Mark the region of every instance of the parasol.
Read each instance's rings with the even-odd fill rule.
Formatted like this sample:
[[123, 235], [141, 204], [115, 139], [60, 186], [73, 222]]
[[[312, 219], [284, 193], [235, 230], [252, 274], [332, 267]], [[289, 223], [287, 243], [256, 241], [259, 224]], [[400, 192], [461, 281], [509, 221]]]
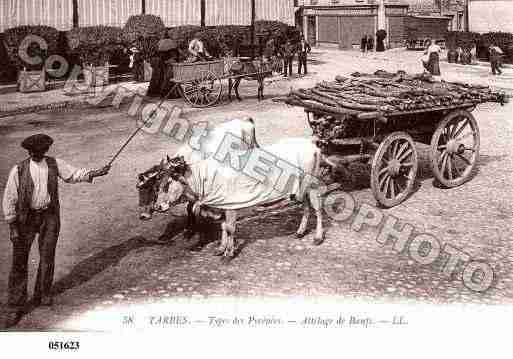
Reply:
[[168, 51], [174, 49], [178, 47], [176, 41], [171, 39], [163, 39], [158, 42], [158, 51]]

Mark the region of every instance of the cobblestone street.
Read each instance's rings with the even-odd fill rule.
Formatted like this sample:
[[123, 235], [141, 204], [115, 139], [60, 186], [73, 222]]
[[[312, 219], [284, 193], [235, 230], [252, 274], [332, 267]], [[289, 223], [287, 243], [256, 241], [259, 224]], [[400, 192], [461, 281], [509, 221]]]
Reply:
[[[95, 185], [61, 185], [62, 227], [57, 253], [54, 308], [37, 308], [22, 320], [15, 329], [60, 328], [84, 311], [142, 302], [157, 302], [164, 299], [183, 298], [206, 299], [216, 297], [336, 297], [351, 299], [441, 303], [469, 303], [502, 304], [511, 303], [513, 298], [513, 156], [513, 103], [501, 107], [498, 103], [480, 105], [473, 113], [479, 125], [481, 137], [479, 168], [471, 181], [457, 188], [443, 190], [435, 185], [429, 167], [428, 146], [418, 144], [420, 162], [415, 193], [399, 206], [381, 211], [384, 215], [398, 218], [400, 224], [410, 223], [417, 233], [429, 233], [438, 238], [442, 246], [448, 244], [492, 265], [497, 276], [493, 287], [484, 293], [471, 292], [461, 281], [461, 268], [457, 275], [450, 279], [441, 272], [441, 260], [425, 267], [414, 262], [407, 253], [397, 253], [390, 243], [382, 245], [375, 240], [380, 227], [365, 227], [358, 233], [351, 228], [352, 218], [339, 223], [325, 216], [326, 241], [320, 246], [313, 246], [313, 233], [300, 240], [293, 237], [303, 213], [298, 206], [267, 212], [251, 212], [238, 224], [236, 236], [243, 243], [239, 255], [227, 265], [212, 254], [219, 230], [214, 225], [208, 228], [210, 243], [198, 251], [190, 251], [192, 244], [183, 239], [181, 231], [184, 225], [184, 208], [172, 209], [169, 215], [158, 215], [150, 222], [139, 222], [137, 214], [136, 174], [159, 162], [165, 154], [172, 154], [179, 147], [161, 135], [139, 134], [115, 164], [109, 176], [95, 181]], [[257, 102], [255, 84], [242, 82], [241, 89], [242, 102], [225, 103], [210, 109], [184, 109], [184, 117], [194, 122], [207, 120], [215, 124], [243, 114], [255, 118], [258, 143], [265, 145], [285, 137], [311, 136], [303, 110], [273, 102], [271, 97], [285, 94], [292, 88], [312, 86], [320, 80], [332, 80], [336, 74], [346, 75], [354, 71], [373, 72], [377, 70], [421, 72], [420, 53], [397, 50], [363, 56], [359, 53], [322, 48], [313, 50], [310, 76], [288, 80], [276, 77], [267, 82], [264, 102]], [[46, 132], [56, 140], [50, 153], [79, 166], [99, 166], [106, 162], [137, 125], [123, 107], [21, 115], [0, 118], [0, 132], [4, 149], [0, 156], [0, 186], [3, 192], [9, 169], [26, 155], [18, 144], [25, 136], [36, 132]], [[489, 85], [513, 94], [513, 70], [506, 68], [503, 76], [493, 78], [488, 67], [455, 65], [443, 63], [441, 69], [444, 79]], [[355, 179], [343, 178], [342, 189], [352, 195], [358, 204], [376, 205], [369, 186], [370, 167], [362, 164], [349, 167]], [[11, 257], [7, 226], [2, 222], [0, 229], [0, 293], [5, 293]], [[34, 277], [38, 258], [34, 246], [31, 258], [30, 276]], [[164, 231], [172, 241], [165, 245], [154, 242]], [[180, 99], [168, 103], [183, 106]], [[310, 218], [310, 229], [314, 229], [314, 219]]]

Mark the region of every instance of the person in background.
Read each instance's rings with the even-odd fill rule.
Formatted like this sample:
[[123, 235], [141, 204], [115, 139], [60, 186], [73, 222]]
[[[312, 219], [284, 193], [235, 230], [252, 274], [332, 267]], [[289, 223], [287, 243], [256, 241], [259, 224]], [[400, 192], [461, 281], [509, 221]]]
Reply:
[[280, 58], [278, 58], [277, 43], [275, 39], [268, 33], [264, 49], [263, 54], [264, 63], [268, 64], [273, 72], [280, 72], [282, 71]]
[[272, 59], [275, 55], [275, 48], [276, 50], [275, 40], [269, 35], [268, 35], [263, 52], [263, 54], [264, 58], [268, 61], [271, 61]]
[[176, 98], [180, 97], [179, 92], [175, 86], [175, 82], [172, 81], [173, 73], [172, 63], [178, 63], [180, 60], [180, 54], [177, 41], [171, 37], [168, 31], [164, 31], [161, 39], [158, 43], [158, 52], [160, 60], [160, 65], [161, 69], [159, 74], [160, 84], [159, 94], [160, 98]]
[[161, 38], [157, 44], [157, 55], [151, 58], [150, 63], [152, 70], [152, 75], [147, 91], [146, 95], [150, 97], [157, 97], [161, 96], [161, 92], [163, 83], [165, 76], [166, 67], [165, 62], [171, 55], [168, 49], [168, 40], [170, 40], [168, 32], [164, 31], [161, 36]]
[[234, 57], [238, 57], [240, 52], [241, 39], [238, 34], [234, 34], [232, 37], [233, 41], [232, 42], [232, 54]]
[[373, 51], [374, 47], [374, 38], [372, 36], [368, 36], [367, 39], [367, 51], [369, 52]]
[[376, 50], [377, 52], [381, 52], [385, 51], [385, 40], [387, 36], [387, 34], [385, 30], [384, 29], [380, 29], [376, 31]]
[[153, 56], [150, 60], [150, 65], [152, 68], [152, 74], [148, 88], [145, 96], [152, 97], [156, 97], [160, 96], [161, 84], [162, 77], [161, 74], [162, 70], [161, 61], [158, 56]]
[[147, 91], [146, 95], [150, 97], [163, 97], [168, 95], [172, 98], [177, 98], [179, 95], [177, 90], [170, 93], [170, 89], [174, 88], [174, 82], [169, 81], [173, 77], [172, 68], [168, 62], [179, 62], [180, 57], [177, 40], [171, 39], [168, 31], [164, 31], [157, 45], [158, 55], [151, 58], [150, 62], [152, 69], [152, 76]]
[[275, 52], [279, 66], [279, 70], [278, 72], [283, 74], [285, 70], [284, 69], [284, 65], [285, 61], [283, 51], [283, 49], [285, 41], [282, 37], [278, 37], [275, 43]]
[[461, 46], [458, 46], [456, 50], [457, 56], [456, 63], [463, 63], [463, 50]]
[[431, 39], [426, 41], [426, 47], [425, 56], [423, 60], [425, 64], [424, 66], [431, 75], [435, 77], [435, 79], [439, 79], [441, 74], [440, 71], [439, 62], [441, 50], [440, 46], [436, 45], [433, 39]]
[[292, 76], [292, 66], [294, 55], [294, 48], [290, 40], [288, 38], [282, 48], [282, 53], [284, 68], [284, 77]]
[[298, 75], [302, 75], [302, 68], [304, 68], [304, 75], [307, 75], [307, 54], [311, 52], [311, 47], [308, 42], [307, 43], [305, 39], [303, 34], [301, 36], [300, 43], [299, 41], [297, 52], [298, 50]]
[[129, 67], [132, 71], [133, 77], [135, 82], [140, 82], [144, 80], [144, 68], [142, 55], [138, 48], [134, 44], [130, 49], [130, 60]]
[[503, 51], [497, 46], [493, 44], [491, 44], [489, 48], [489, 54], [490, 62], [492, 73], [493, 75], [502, 74], [501, 65], [501, 57], [503, 53]]
[[367, 50], [367, 46], [368, 38], [367, 34], [366, 35], [365, 33], [361, 39], [361, 50], [364, 54]]
[[211, 57], [207, 51], [202, 40], [201, 39], [201, 34], [202, 33], [198, 32], [194, 35], [194, 37], [190, 42], [188, 48], [188, 52], [189, 50], [190, 57], [188, 60], [188, 62], [206, 61], [207, 60]]
[[28, 271], [28, 262], [30, 249], [37, 234], [40, 259], [33, 300], [35, 305], [51, 306], [53, 302], [51, 287], [53, 283], [56, 247], [60, 228], [60, 210], [58, 188], [58, 178], [67, 183], [91, 182], [95, 177], [104, 176], [109, 172], [111, 166], [106, 166], [99, 169], [77, 169], [61, 159], [45, 156], [53, 142], [52, 138], [45, 134], [37, 134], [24, 139], [21, 146], [28, 151], [29, 157], [13, 167], [9, 174], [3, 198], [3, 210], [5, 218], [10, 228], [10, 239], [13, 249], [13, 259], [8, 284], [8, 307], [7, 316], [4, 320], [3, 326], [8, 327], [15, 325], [24, 313], [27, 297]]
[[477, 45], [478, 44], [474, 43], [471, 48], [470, 53], [470, 63], [472, 64], [477, 57]]

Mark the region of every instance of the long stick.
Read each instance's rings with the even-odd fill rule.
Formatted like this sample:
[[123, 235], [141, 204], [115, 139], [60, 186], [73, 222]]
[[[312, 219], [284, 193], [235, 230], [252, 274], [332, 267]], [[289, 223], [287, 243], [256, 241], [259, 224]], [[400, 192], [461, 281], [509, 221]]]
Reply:
[[166, 95], [160, 102], [156, 108], [152, 111], [148, 117], [143, 123], [143, 124], [136, 129], [124, 143], [114, 156], [112, 158], [108, 164], [108, 166], [111, 166], [112, 164], [121, 153], [124, 149], [129, 143], [143, 127], [147, 125], [153, 118], [158, 109], [160, 109], [160, 108], [177, 85], [175, 84], [169, 91]]

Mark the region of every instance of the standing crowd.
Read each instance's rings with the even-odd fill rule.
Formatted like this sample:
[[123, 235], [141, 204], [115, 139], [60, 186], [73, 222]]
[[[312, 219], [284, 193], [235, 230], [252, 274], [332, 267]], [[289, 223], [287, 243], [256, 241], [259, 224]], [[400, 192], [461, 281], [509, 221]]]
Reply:
[[308, 55], [311, 51], [311, 46], [302, 34], [298, 40], [294, 40], [290, 38], [281, 38], [277, 40], [273, 39], [269, 34], [268, 38], [265, 42], [265, 48], [262, 52], [264, 61], [270, 61], [274, 59], [280, 60], [282, 73], [285, 78], [293, 75], [293, 66], [294, 58], [297, 57], [297, 71], [298, 75], [308, 75], [308, 68], [307, 61]]
[[[441, 80], [440, 64], [440, 60], [442, 49], [433, 39], [428, 39], [425, 44], [425, 51], [421, 59], [425, 71], [432, 75], [435, 80]], [[501, 75], [502, 58], [504, 54], [500, 47], [492, 43], [488, 47], [489, 60], [492, 74], [495, 75]], [[476, 57], [476, 46], [474, 45], [471, 50], [467, 49], [463, 49], [459, 46], [456, 50], [456, 55], [455, 62], [467, 65], [472, 63], [472, 62]]]
[[364, 35], [361, 40], [361, 49], [362, 53], [370, 52], [373, 51], [374, 47], [374, 39], [373, 37], [368, 35], [369, 34], [364, 34]]

